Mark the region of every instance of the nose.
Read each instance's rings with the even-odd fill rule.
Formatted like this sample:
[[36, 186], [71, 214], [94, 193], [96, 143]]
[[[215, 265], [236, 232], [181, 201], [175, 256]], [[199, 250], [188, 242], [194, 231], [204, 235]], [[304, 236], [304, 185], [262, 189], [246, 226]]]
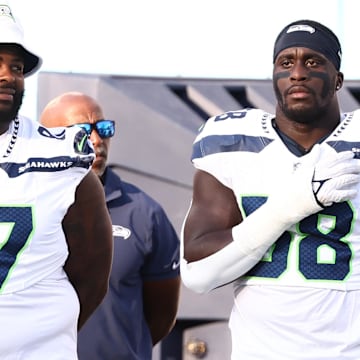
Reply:
[[0, 66], [0, 80], [3, 81], [11, 82], [15, 81], [15, 76], [11, 68], [11, 67], [4, 63], [3, 62]]
[[294, 65], [292, 67], [290, 74], [290, 76], [292, 80], [301, 81], [306, 80], [308, 76], [308, 71], [304, 64], [300, 61], [296, 61]]
[[101, 144], [103, 141], [103, 140], [99, 135], [96, 130], [92, 130], [91, 134], [90, 135], [90, 139], [94, 146]]

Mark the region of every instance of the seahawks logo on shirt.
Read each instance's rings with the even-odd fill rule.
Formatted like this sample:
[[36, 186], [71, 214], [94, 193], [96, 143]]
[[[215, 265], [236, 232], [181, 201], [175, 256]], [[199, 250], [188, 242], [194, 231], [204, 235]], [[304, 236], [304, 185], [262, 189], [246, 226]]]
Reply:
[[88, 136], [84, 129], [80, 129], [75, 136], [74, 141], [74, 149], [76, 153], [81, 154], [90, 154], [94, 152], [90, 141], [88, 141]]
[[113, 235], [115, 237], [120, 237], [124, 238], [124, 240], [128, 239], [130, 237], [131, 233], [130, 229], [124, 227], [120, 225], [112, 225]]

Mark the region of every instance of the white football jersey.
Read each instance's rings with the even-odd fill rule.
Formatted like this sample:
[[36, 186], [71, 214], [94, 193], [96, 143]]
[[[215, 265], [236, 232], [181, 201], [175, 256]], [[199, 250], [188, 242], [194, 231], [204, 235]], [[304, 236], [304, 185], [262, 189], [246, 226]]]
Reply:
[[[235, 304], [230, 321], [233, 339], [233, 359], [349, 359], [360, 359], [359, 307], [360, 297], [360, 225], [359, 221], [360, 193], [354, 200], [333, 205], [304, 219], [284, 233], [267, 252], [261, 261], [245, 275], [234, 282]], [[233, 190], [243, 217], [247, 216], [263, 204], [281, 176], [293, 171], [307, 156], [298, 157], [291, 152], [281, 139], [271, 123], [275, 116], [257, 109], [229, 112], [209, 119], [194, 142], [192, 161], [195, 167], [213, 175], [222, 183]], [[360, 111], [343, 114], [341, 124], [321, 143], [322, 151], [330, 153], [351, 150], [360, 158]]]
[[51, 359], [76, 359], [76, 330], [79, 307], [78, 299], [63, 270], [63, 266], [68, 256], [68, 248], [61, 224], [68, 209], [74, 201], [75, 192], [79, 183], [90, 170], [94, 155], [93, 149], [84, 132], [77, 127], [48, 129], [25, 117], [20, 117], [12, 123], [7, 135], [2, 140], [0, 147], [0, 242], [0, 311], [2, 340], [0, 344], [0, 359], [45, 359], [47, 353]]

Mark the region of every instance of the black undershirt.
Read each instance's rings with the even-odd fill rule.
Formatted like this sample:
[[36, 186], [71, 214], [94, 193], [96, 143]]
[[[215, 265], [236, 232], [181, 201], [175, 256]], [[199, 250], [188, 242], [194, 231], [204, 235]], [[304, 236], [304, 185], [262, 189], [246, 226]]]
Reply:
[[[312, 148], [315, 144], [314, 145], [307, 149], [306, 149], [300, 145], [281, 131], [277, 126], [274, 120], [273, 119], [272, 124], [273, 127], [289, 150], [295, 155], [299, 157], [300, 157], [310, 152]], [[319, 144], [321, 143], [328, 137], [329, 133], [321, 138], [315, 143]]]

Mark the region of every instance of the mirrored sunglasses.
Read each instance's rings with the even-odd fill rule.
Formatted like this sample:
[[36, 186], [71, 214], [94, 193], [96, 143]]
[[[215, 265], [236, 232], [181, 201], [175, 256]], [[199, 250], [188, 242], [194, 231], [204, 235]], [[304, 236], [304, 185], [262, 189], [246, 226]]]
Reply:
[[111, 120], [100, 120], [95, 123], [82, 123], [76, 124], [86, 131], [86, 133], [90, 136], [93, 130], [95, 130], [101, 138], [109, 138], [115, 135], [115, 122]]

